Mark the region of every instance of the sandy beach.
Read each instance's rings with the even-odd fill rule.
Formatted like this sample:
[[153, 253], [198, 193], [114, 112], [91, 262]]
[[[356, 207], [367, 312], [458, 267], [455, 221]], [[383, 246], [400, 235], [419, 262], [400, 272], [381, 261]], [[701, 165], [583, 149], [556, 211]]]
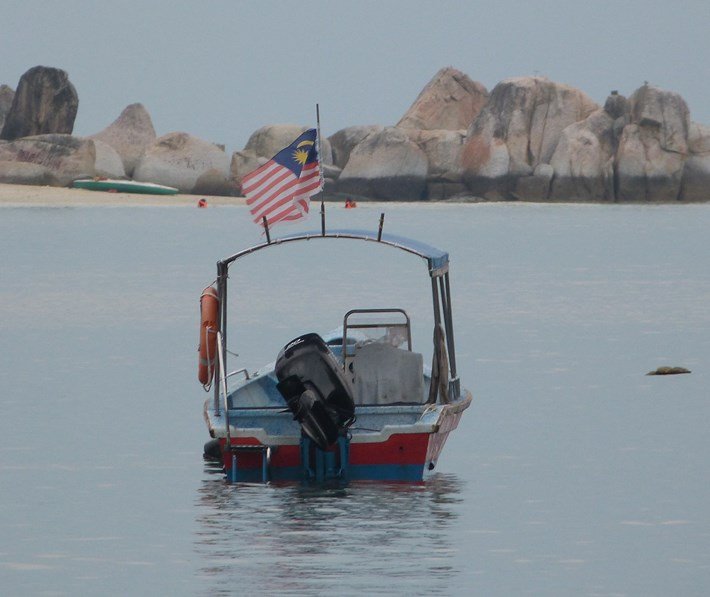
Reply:
[[21, 206], [53, 206], [57, 207], [80, 206], [123, 206], [127, 205], [162, 206], [196, 205], [200, 199], [206, 199], [208, 207], [218, 205], [241, 205], [245, 203], [244, 197], [228, 197], [180, 194], [172, 195], [157, 195], [105, 192], [80, 189], [40, 186], [8, 184], [0, 184], [0, 206], [16, 207]]

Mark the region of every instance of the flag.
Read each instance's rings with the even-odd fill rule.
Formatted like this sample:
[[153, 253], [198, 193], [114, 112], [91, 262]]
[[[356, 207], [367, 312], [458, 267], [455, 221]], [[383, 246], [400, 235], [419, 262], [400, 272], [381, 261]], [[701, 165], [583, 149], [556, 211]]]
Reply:
[[323, 185], [321, 176], [316, 139], [317, 133], [316, 129], [308, 129], [287, 147], [280, 151], [264, 165], [246, 175], [242, 182], [242, 188], [255, 223], [262, 224], [264, 216], [269, 226], [281, 221], [295, 221], [308, 215], [310, 197], [320, 191]]

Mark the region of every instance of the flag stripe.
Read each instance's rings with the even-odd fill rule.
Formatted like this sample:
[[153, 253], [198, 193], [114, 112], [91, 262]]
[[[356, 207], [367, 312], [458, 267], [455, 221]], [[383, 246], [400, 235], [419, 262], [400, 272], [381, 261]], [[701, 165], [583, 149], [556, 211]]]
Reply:
[[284, 193], [280, 199], [276, 200], [268, 205], [264, 209], [258, 210], [252, 210], [251, 212], [255, 217], [255, 222], [260, 222], [263, 216], [266, 215], [268, 220], [272, 218], [274, 213], [282, 209], [283, 205], [292, 205], [297, 202], [302, 202], [309, 199], [312, 194], [320, 187], [319, 181], [315, 181], [310, 185], [302, 189], [302, 192], [296, 194], [289, 192]]
[[[285, 220], [294, 221], [301, 218], [304, 214], [291, 202], [290, 202], [283, 205], [272, 213], [267, 219], [270, 224]], [[261, 222], [260, 217], [257, 223]], [[309, 210], [305, 210], [306, 214]]]
[[253, 183], [253, 184], [245, 188], [245, 191], [249, 197], [251, 202], [255, 202], [275, 184], [280, 180], [282, 180], [287, 177], [294, 177], [291, 172], [279, 169], [272, 172], [266, 177], [261, 178]]
[[273, 173], [267, 180], [259, 181], [259, 185], [248, 192], [249, 196], [248, 204], [253, 204], [258, 202], [262, 199], [268, 201], [272, 194], [277, 192], [285, 185], [293, 180], [297, 180], [290, 171], [286, 170], [285, 172], [278, 171]]
[[277, 163], [271, 160], [243, 177], [243, 185], [254, 184], [270, 172], [279, 167]]
[[[299, 179], [295, 178], [292, 174], [288, 173], [270, 182], [267, 188], [258, 187], [259, 190], [249, 191], [250, 199], [246, 202], [250, 205], [253, 205], [252, 210], [257, 210], [262, 208], [264, 204], [276, 199], [276, 195], [280, 195], [285, 191], [297, 186], [311, 180], [319, 174], [314, 170], [305, 174]], [[268, 195], [264, 194], [268, 191]]]
[[295, 221], [305, 216], [309, 211], [309, 198], [323, 188], [317, 145], [317, 133], [315, 129], [309, 129], [302, 134], [287, 147], [280, 151], [269, 161], [242, 178], [242, 190], [246, 197], [250, 212], [255, 222], [262, 225], [265, 217], [268, 225], [283, 221]]
[[273, 207], [277, 207], [283, 203], [294, 199], [297, 195], [300, 196], [307, 193], [309, 196], [314, 193], [308, 193], [310, 191], [315, 191], [320, 187], [320, 183], [318, 173], [316, 172], [308, 176], [305, 180], [292, 178], [292, 180], [285, 181], [277, 188], [273, 189], [269, 197], [250, 207], [252, 214], [257, 215], [259, 219], [270, 211]]
[[286, 202], [291, 201], [295, 198], [296, 193], [302, 194], [301, 191], [306, 192], [309, 190], [315, 190], [312, 184], [307, 187], [303, 186], [300, 181], [294, 181], [280, 189], [278, 193], [274, 192], [269, 201], [263, 201], [257, 205], [253, 206], [251, 209], [252, 214], [258, 215], [260, 217], [268, 213], [272, 208], [277, 207]]
[[243, 180], [242, 185], [244, 190], [251, 193], [271, 180], [286, 172], [291, 172], [286, 168], [284, 168], [279, 164], [272, 160], [263, 166], [258, 170], [246, 176]]

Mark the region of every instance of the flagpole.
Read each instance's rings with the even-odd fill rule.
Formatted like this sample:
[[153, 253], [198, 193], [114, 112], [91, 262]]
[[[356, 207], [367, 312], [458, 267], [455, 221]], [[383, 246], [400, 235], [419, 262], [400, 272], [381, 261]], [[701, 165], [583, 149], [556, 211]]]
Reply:
[[321, 185], [321, 191], [323, 186], [323, 170], [322, 168], [323, 158], [322, 154], [320, 120], [319, 104], [316, 102], [317, 131], [317, 143], [318, 161], [319, 173]]
[[323, 153], [322, 149], [323, 147], [320, 141], [320, 106], [316, 103], [316, 122], [317, 132], [316, 139], [317, 143], [316, 147], [318, 150], [318, 173], [320, 177], [321, 193], [323, 190]]
[[323, 196], [324, 183], [323, 168], [322, 170], [323, 158], [321, 148], [321, 138], [320, 119], [319, 104], [316, 103], [317, 133], [317, 141], [318, 163], [321, 192], [321, 230], [323, 237], [325, 234], [325, 210]]

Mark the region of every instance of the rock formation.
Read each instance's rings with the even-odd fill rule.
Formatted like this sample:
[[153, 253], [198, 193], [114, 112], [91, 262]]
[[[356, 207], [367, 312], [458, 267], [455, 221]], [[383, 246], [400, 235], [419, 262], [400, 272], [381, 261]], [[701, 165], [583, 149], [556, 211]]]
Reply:
[[0, 142], [0, 182], [23, 184], [39, 184], [57, 186], [68, 186], [74, 179], [96, 176], [96, 151], [94, 142], [69, 135], [51, 134], [21, 138], [7, 143]]
[[2, 84], [0, 87], [0, 131], [2, 131], [6, 117], [10, 110], [15, 93], [9, 86]]
[[421, 92], [411, 107], [397, 125], [425, 154], [428, 162], [426, 199], [444, 199], [465, 192], [466, 188], [462, 181], [461, 155], [468, 128], [488, 102], [489, 94], [483, 85], [470, 79], [467, 75], [451, 67], [440, 70]]
[[20, 80], [0, 135], [0, 139], [13, 140], [23, 137], [54, 133], [71, 135], [78, 108], [78, 96], [65, 71], [59, 69], [41, 66], [37, 66], [24, 73]]
[[466, 130], [425, 130], [404, 128], [399, 130], [404, 132], [411, 141], [415, 143], [424, 154], [427, 161], [427, 168], [426, 181], [427, 189], [425, 195], [427, 199], [436, 200], [445, 199], [465, 192], [466, 188], [462, 181], [461, 154], [465, 138]]
[[548, 200], [554, 173], [553, 165], [548, 164], [540, 164], [536, 166], [531, 175], [519, 177], [515, 184], [514, 198], [527, 201], [536, 202], [542, 202]]
[[257, 155], [252, 151], [238, 151], [233, 153], [230, 165], [230, 178], [235, 189], [239, 193], [241, 193], [241, 186], [243, 177], [250, 172], [256, 169], [267, 162], [269, 158]]
[[97, 139], [92, 139], [95, 150], [94, 176], [116, 179], [122, 179], [126, 178], [126, 174], [123, 161], [117, 151], [111, 146]]
[[644, 84], [629, 99], [631, 107], [631, 123], [624, 127], [615, 159], [616, 200], [642, 202], [676, 201], [680, 195], [684, 163], [688, 153], [689, 112], [686, 103], [678, 94]]
[[371, 133], [352, 149], [348, 162], [338, 178], [337, 187], [339, 193], [383, 200], [419, 200], [425, 197], [428, 162], [426, 155], [402, 130], [394, 127], [388, 127], [377, 133]]
[[[522, 77], [503, 80], [489, 94], [485, 87], [451, 66], [438, 71], [395, 126], [370, 125], [345, 127], [321, 142], [321, 161], [325, 182], [325, 197], [389, 200], [442, 200], [459, 197], [489, 200], [631, 202], [710, 201], [710, 127], [692, 122], [686, 102], [677, 94], [645, 83], [627, 98], [613, 90], [601, 108], [580, 90], [539, 77]], [[240, 193], [242, 178], [291, 143], [308, 127], [293, 125], [267, 125], [254, 132], [243, 149], [227, 156], [222, 147], [179, 132], [157, 138], [150, 116], [141, 104], [130, 104], [109, 127], [83, 140], [70, 136], [79, 100], [64, 70], [38, 66], [24, 73], [15, 93], [8, 85], [0, 85], [0, 132], [0, 174], [0, 182], [63, 185], [84, 176], [128, 177], [174, 186], [187, 193], [230, 195]]]
[[462, 155], [463, 176], [469, 188], [476, 194], [489, 198], [516, 198], [513, 190], [518, 177], [532, 175], [539, 164], [549, 164], [562, 132], [566, 127], [587, 117], [599, 107], [586, 94], [569, 86], [538, 77], [524, 77], [505, 80], [494, 87], [486, 105], [468, 129], [467, 139]]
[[102, 131], [89, 137], [103, 142], [113, 147], [122, 160], [126, 175], [132, 176], [137, 163], [143, 153], [157, 138], [150, 115], [142, 104], [135, 103], [126, 107], [115, 121]]
[[159, 137], [151, 146], [146, 149], [135, 168], [133, 178], [138, 181], [153, 182], [174, 187], [185, 193], [206, 193], [205, 188], [209, 188], [212, 194], [229, 195], [233, 190], [229, 180], [229, 159], [223, 149], [214, 144], [182, 132], [176, 132]]
[[369, 135], [373, 133], [380, 133], [384, 127], [377, 125], [372, 125], [368, 126], [353, 126], [342, 129], [327, 139], [332, 147], [333, 159], [333, 164], [341, 170], [346, 166], [353, 148]]
[[402, 128], [410, 128], [424, 130], [456, 130], [467, 129], [488, 101], [488, 92], [483, 85], [470, 79], [467, 75], [451, 67], [447, 67], [440, 70], [422, 91], [415, 101], [396, 126]]
[[[645, 85], [627, 98], [613, 90], [601, 108], [580, 90], [539, 77], [527, 77], [504, 80], [488, 95], [483, 87], [453, 68], [443, 69], [436, 74], [395, 128], [376, 125], [346, 127], [329, 138], [333, 152], [333, 167], [325, 168], [326, 194], [351, 195], [376, 199], [437, 200], [469, 195], [489, 200], [562, 201], [608, 202], [615, 201], [698, 201], [710, 199], [710, 129], [689, 121], [687, 106], [679, 95]], [[473, 120], [465, 126], [467, 113]]]
[[[270, 125], [261, 128], [254, 132], [250, 137], [243, 151], [252, 155], [269, 159], [277, 153], [289, 145], [310, 127], [294, 125]], [[321, 162], [325, 164], [333, 164], [331, 145], [327, 139], [321, 139]]]
[[710, 127], [691, 122], [688, 139], [688, 148], [690, 153], [684, 165], [680, 199], [684, 201], [710, 201]]
[[649, 372], [645, 375], [651, 376], [656, 375], [665, 375], [688, 374], [692, 372], [685, 367], [679, 367], [661, 366], [656, 369]]
[[[606, 109], [598, 109], [582, 121], [571, 124], [562, 131], [559, 141], [550, 161], [554, 177], [549, 193], [549, 199], [560, 201], [614, 201], [614, 171], [613, 167], [614, 141], [613, 127], [614, 119]], [[530, 200], [544, 200], [546, 197], [531, 197], [520, 194], [524, 198]]]
[[244, 152], [249, 152], [256, 156], [261, 156], [269, 159], [285, 147], [291, 143], [309, 127], [295, 125], [269, 125], [263, 127], [252, 133], [244, 148]]
[[454, 68], [449, 67], [439, 70], [395, 127], [384, 128], [378, 125], [349, 127], [338, 132], [329, 138], [333, 149], [334, 164], [337, 169], [326, 173], [326, 191], [342, 195], [373, 196], [380, 199], [416, 200], [424, 198], [443, 199], [467, 190], [463, 186], [460, 155], [468, 126], [479, 113], [488, 100], [488, 93], [484, 86]]

